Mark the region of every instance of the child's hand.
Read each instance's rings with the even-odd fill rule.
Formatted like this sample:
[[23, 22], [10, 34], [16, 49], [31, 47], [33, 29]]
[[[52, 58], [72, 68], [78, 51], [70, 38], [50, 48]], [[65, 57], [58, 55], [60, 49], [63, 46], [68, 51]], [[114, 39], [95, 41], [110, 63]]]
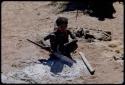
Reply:
[[73, 40], [69, 42], [64, 44], [64, 46], [68, 45], [70, 43], [75, 43], [79, 41], [77, 39], [73, 39]]
[[78, 42], [78, 40], [77, 39], [73, 39], [72, 42]]

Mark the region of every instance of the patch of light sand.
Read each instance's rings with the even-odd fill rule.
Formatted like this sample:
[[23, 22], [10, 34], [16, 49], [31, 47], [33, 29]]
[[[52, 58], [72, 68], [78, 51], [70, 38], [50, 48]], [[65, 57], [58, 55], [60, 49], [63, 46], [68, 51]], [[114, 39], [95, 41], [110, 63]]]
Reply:
[[[13, 77], [13, 80], [18, 80], [16, 81], [12, 81], [8, 82], [10, 80], [7, 80], [7, 78], [3, 78], [6, 76], [3, 76], [2, 79], [3, 83], [21, 83], [21, 82], [17, 82], [17, 81], [21, 80], [22, 81], [24, 81], [28, 83], [49, 83], [59, 81], [59, 80], [64, 81], [69, 80], [73, 80], [80, 77], [80, 76], [89, 75], [89, 73], [82, 60], [78, 59], [75, 61], [78, 63], [74, 63], [71, 67], [67, 66], [69, 65], [63, 64], [62, 70], [59, 73], [55, 74], [51, 72], [51, 66], [45, 65], [41, 63], [42, 64], [36, 64], [32, 66], [32, 65], [25, 68], [21, 70], [20, 70], [10, 73], [7, 74], [8, 78], [11, 77], [11, 80]], [[57, 63], [61, 65], [63, 63], [59, 61]], [[25, 82], [22, 82], [23, 83]]]

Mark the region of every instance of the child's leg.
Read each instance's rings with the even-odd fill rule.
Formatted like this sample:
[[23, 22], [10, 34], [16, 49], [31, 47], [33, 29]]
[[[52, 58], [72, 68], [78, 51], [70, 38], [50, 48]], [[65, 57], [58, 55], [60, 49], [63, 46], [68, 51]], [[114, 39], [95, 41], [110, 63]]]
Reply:
[[65, 46], [64, 47], [65, 55], [69, 57], [71, 57], [71, 54], [70, 56], [71, 52], [74, 52], [78, 47], [77, 43], [75, 42], [70, 42], [72, 43], [69, 43]]
[[75, 42], [70, 42], [72, 43], [68, 43], [65, 47], [66, 50], [71, 53], [72, 52], [74, 52], [78, 47], [77, 43]]

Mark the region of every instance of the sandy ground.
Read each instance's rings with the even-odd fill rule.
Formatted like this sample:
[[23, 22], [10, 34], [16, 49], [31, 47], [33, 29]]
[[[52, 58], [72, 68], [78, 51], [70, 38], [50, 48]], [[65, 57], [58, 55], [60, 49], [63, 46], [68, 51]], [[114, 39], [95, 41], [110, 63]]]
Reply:
[[[55, 7], [48, 5], [51, 2], [22, 2], [14, 1], [16, 2], [10, 1], [12, 2], [3, 1], [5, 2], [2, 2], [2, 34], [2, 54], [1, 58], [2, 60], [1, 64], [2, 68], [2, 75], [4, 75], [3, 82], [4, 83], [10, 82], [13, 83], [32, 83], [34, 82], [37, 83], [81, 83], [88, 84], [92, 83], [96, 84], [101, 83], [101, 84], [110, 83], [116, 84], [121, 83], [123, 83], [124, 79], [123, 78], [123, 63], [114, 60], [113, 56], [118, 56], [122, 54], [123, 54], [123, 4], [120, 4], [117, 2], [113, 4], [117, 12], [113, 15], [117, 18], [111, 19], [107, 19], [104, 21], [99, 21], [96, 17], [92, 17], [79, 13], [77, 20], [78, 21], [75, 20], [76, 16], [76, 13], [70, 12], [65, 12], [60, 14], [56, 14], [57, 9]], [[11, 71], [12, 72], [19, 71], [23, 72], [25, 68], [31, 67], [30, 69], [34, 68], [36, 73], [40, 70], [36, 68], [39, 67], [32, 62], [36, 62], [40, 59], [46, 59], [50, 57], [48, 55], [49, 53], [42, 49], [28, 42], [26, 39], [39, 40], [45, 35], [45, 32], [49, 32], [53, 30], [54, 24], [54, 22], [58, 16], [64, 16], [68, 18], [69, 20], [69, 27], [85, 27], [94, 29], [98, 29], [110, 31], [112, 32], [112, 41], [102, 41], [94, 42], [90, 43], [82, 41], [78, 42], [79, 49], [78, 47], [77, 51], [78, 52], [74, 54], [74, 59], [80, 59], [77, 61], [81, 62], [80, 58], [78, 55], [79, 51], [83, 52], [90, 63], [95, 70], [95, 74], [93, 75], [83, 76], [82, 72], [81, 75], [69, 80], [58, 80], [57, 76], [55, 80], [49, 81], [49, 78], [45, 78], [43, 82], [38, 82], [41, 81], [37, 78], [35, 79], [31, 82], [32, 80], [28, 80], [30, 81], [12, 79], [6, 74], [11, 74]], [[73, 67], [74, 70], [78, 67]], [[114, 47], [111, 46], [113, 43]], [[19, 72], [20, 76], [22, 75]], [[70, 72], [73, 74], [71, 70]], [[78, 65], [81, 66], [81, 65], [83, 64]], [[46, 71], [49, 72], [49, 70]]]

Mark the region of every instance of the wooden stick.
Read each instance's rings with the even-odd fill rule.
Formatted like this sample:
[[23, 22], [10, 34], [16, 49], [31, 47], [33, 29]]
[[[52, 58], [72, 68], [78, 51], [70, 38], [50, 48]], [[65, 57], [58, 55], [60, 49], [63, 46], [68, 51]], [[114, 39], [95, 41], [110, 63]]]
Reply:
[[38, 46], [47, 51], [51, 52], [51, 48], [49, 47], [43, 46], [35, 42], [30, 40], [31, 39], [27, 39], [28, 41]]
[[85, 55], [81, 52], [78, 53], [81, 55], [82, 59], [85, 64], [91, 75], [93, 75], [95, 71], [89, 63], [85, 57]]

